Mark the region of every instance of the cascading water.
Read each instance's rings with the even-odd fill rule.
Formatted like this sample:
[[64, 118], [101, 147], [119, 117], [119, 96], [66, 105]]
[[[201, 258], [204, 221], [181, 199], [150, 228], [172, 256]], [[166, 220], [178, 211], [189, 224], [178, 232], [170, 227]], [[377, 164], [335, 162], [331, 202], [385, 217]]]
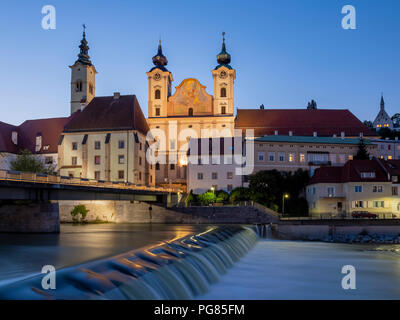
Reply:
[[211, 284], [217, 282], [220, 277], [254, 246], [257, 241], [259, 232], [251, 228], [239, 226], [228, 226], [226, 227], [215, 227], [203, 233], [186, 237], [139, 251], [135, 251], [115, 257], [57, 271], [56, 290], [43, 290], [41, 284], [43, 276], [38, 276], [0, 288], [0, 299], [120, 299], [191, 299], [207, 292]]

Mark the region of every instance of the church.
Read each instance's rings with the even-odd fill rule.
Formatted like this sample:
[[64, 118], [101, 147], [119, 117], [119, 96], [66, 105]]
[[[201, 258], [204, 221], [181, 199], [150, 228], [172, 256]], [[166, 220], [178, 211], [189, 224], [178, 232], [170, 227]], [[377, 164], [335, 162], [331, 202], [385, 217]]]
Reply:
[[187, 177], [187, 154], [189, 138], [200, 138], [204, 136], [232, 136], [234, 129], [234, 84], [236, 73], [230, 64], [232, 58], [226, 49], [225, 38], [223, 38], [222, 48], [217, 57], [217, 65], [211, 72], [214, 82], [213, 95], [207, 93], [206, 88], [197, 79], [189, 78], [182, 80], [173, 95], [171, 88], [174, 79], [171, 71], [167, 69], [168, 61], [162, 50], [162, 46], [160, 41], [157, 54], [152, 58], [154, 66], [147, 72], [148, 84], [148, 123], [152, 133], [158, 141], [166, 141], [159, 145], [157, 152], [164, 155], [164, 163], [156, 163], [156, 184], [162, 184], [166, 183], [185, 184]]

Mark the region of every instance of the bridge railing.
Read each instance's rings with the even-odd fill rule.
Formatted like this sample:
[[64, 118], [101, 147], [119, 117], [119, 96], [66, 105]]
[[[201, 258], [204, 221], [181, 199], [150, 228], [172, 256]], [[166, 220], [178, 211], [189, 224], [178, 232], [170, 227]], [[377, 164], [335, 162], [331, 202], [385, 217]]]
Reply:
[[182, 189], [174, 188], [154, 187], [126, 182], [118, 181], [107, 181], [72, 177], [52, 175], [24, 172], [5, 170], [0, 169], [0, 180], [18, 181], [25, 182], [41, 183], [52, 184], [73, 185], [78, 186], [86, 186], [104, 188], [127, 189], [137, 190], [165, 192], [171, 192], [173, 193], [182, 192]]

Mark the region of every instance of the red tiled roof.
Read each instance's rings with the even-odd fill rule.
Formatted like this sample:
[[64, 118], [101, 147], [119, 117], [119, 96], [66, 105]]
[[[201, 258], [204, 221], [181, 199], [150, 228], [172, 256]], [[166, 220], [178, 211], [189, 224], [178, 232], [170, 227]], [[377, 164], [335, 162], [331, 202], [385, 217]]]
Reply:
[[17, 153], [18, 149], [14, 144], [11, 139], [13, 130], [14, 131], [18, 131], [18, 127], [5, 123], [0, 121], [0, 152], [2, 152]]
[[400, 160], [383, 160], [379, 159], [380, 163], [384, 166], [388, 173], [392, 176], [400, 176]]
[[[311, 179], [309, 184], [326, 183], [335, 183], [358, 182], [388, 182], [389, 180], [388, 176], [384, 168], [380, 164], [376, 158], [371, 160], [350, 160], [342, 167], [333, 167], [329, 166], [316, 169], [314, 174]], [[375, 178], [362, 178], [361, 175], [362, 172], [375, 172]]]
[[[14, 126], [1, 122], [0, 123], [0, 152], [8, 152], [16, 154], [22, 150], [26, 149], [34, 153], [43, 154], [54, 153], [58, 153], [58, 141], [60, 136], [64, 129], [64, 126], [76, 115], [75, 115], [69, 117], [55, 118], [31, 120], [24, 121], [20, 126]], [[38, 135], [42, 135], [42, 147], [37, 153], [35, 149], [36, 143], [36, 138]], [[13, 130], [18, 133], [17, 141], [17, 145], [14, 144], [11, 139]], [[48, 146], [48, 149], [43, 147]]]
[[363, 124], [363, 123], [348, 110], [316, 109], [238, 109], [235, 121], [235, 127], [239, 129], [255, 129], [255, 136], [273, 135], [276, 129], [280, 135], [289, 135], [289, 131], [293, 131], [293, 135], [300, 136], [313, 136], [314, 131], [319, 136], [332, 136], [335, 134], [340, 137], [342, 131], [347, 136], [359, 136], [361, 132], [365, 137], [378, 135]]
[[73, 119], [69, 123], [65, 128], [65, 132], [99, 131], [118, 130], [137, 130], [144, 134], [148, 134], [149, 128], [138, 101], [135, 95], [121, 95], [117, 100], [112, 96], [94, 98], [85, 109]]

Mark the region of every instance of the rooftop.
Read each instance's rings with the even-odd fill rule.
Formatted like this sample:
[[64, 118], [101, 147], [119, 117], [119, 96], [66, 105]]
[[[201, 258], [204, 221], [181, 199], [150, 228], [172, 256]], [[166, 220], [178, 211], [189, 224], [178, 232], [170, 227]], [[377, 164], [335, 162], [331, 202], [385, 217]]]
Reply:
[[[336, 144], [355, 145], [359, 145], [361, 138], [345, 138], [329, 137], [299, 136], [295, 136], [273, 135], [261, 137], [254, 139], [254, 141], [259, 142], [276, 142], [299, 143], [322, 144]], [[373, 144], [369, 139], [364, 139], [364, 144], [369, 145]]]

